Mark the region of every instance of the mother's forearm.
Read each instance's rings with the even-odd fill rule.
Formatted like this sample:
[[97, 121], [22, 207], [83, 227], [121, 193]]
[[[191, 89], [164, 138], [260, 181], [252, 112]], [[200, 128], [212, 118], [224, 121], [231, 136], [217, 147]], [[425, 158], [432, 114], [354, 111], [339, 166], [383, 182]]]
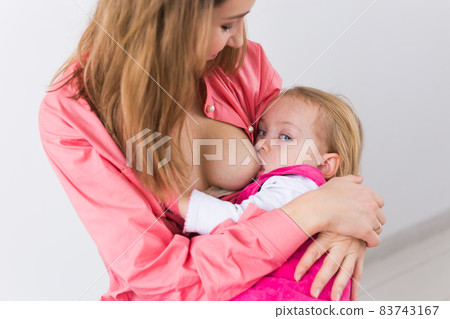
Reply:
[[380, 242], [379, 234], [380, 230], [380, 226], [386, 222], [386, 217], [381, 209], [384, 204], [382, 198], [367, 187], [360, 184], [362, 181], [362, 177], [353, 176], [349, 176], [334, 178], [329, 181], [318, 189], [307, 193], [296, 198], [282, 207], [282, 208], [297, 224], [309, 237], [321, 231], [328, 231], [360, 239], [366, 242], [369, 247], [377, 246]]

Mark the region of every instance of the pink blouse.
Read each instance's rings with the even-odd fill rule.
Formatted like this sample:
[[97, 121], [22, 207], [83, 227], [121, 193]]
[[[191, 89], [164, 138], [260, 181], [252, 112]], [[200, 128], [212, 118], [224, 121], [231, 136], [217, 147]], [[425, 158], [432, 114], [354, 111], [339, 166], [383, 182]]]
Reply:
[[[293, 220], [279, 208], [266, 212], [251, 203], [237, 223], [224, 222], [216, 228], [214, 234], [189, 238], [181, 235], [182, 218], [171, 210], [165, 212], [157, 197], [144, 188], [127, 164], [126, 159], [98, 118], [84, 99], [74, 100], [70, 98], [74, 93], [70, 85], [56, 91], [47, 93], [42, 102], [39, 112], [39, 125], [41, 140], [48, 159], [77, 213], [96, 245], [110, 277], [110, 287], [100, 300], [229, 300], [249, 288], [265, 275], [281, 266], [307, 238]], [[217, 73], [205, 79], [207, 87], [207, 95], [204, 111], [209, 118], [229, 123], [242, 128], [253, 143], [255, 135], [249, 127], [259, 116], [270, 99], [278, 93], [281, 86], [281, 78], [273, 68], [259, 44], [249, 41], [245, 61], [238, 74], [232, 78], [224, 77]], [[210, 105], [214, 105], [215, 110], [211, 112]]]

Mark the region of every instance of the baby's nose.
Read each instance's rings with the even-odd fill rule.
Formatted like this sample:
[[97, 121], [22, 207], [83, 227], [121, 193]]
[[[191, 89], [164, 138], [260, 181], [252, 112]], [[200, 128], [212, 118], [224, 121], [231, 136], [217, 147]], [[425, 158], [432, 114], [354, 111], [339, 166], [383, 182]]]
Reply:
[[262, 139], [258, 141], [259, 148], [259, 152], [260, 151], [266, 152], [266, 153], [270, 151], [269, 141], [266, 139]]

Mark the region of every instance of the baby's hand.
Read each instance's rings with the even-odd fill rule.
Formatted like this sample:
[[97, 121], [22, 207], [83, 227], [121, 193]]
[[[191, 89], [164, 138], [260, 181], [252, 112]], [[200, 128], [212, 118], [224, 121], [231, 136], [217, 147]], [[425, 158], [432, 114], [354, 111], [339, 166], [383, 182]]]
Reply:
[[217, 186], [209, 186], [204, 192], [204, 193], [217, 198], [220, 198], [226, 195], [228, 195], [234, 193], [234, 191], [231, 191], [223, 189]]

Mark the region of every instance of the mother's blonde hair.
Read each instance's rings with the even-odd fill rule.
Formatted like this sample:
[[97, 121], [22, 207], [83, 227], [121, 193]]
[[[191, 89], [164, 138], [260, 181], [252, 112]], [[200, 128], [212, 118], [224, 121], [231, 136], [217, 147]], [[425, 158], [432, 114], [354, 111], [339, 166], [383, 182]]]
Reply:
[[[207, 59], [213, 8], [221, 5], [227, 0], [100, 0], [92, 20], [82, 36], [76, 52], [66, 62], [52, 80], [52, 85], [61, 83], [55, 90], [71, 83], [75, 89], [74, 99], [85, 98], [123, 153], [126, 154], [126, 141], [147, 128], [173, 138], [165, 146], [171, 146], [171, 161], [166, 165], [154, 171], [153, 176], [139, 171], [132, 165], [133, 170], [144, 185], [162, 200], [166, 192], [179, 193], [186, 188], [190, 171], [186, 169], [190, 165], [186, 161], [180, 145], [181, 138], [187, 115], [180, 106], [186, 109], [194, 107], [202, 108], [199, 95], [202, 76], [207, 72], [211, 72], [220, 67], [227, 75], [236, 72], [241, 65], [245, 55], [246, 43], [244, 29], [244, 46], [239, 50], [226, 46], [212, 63], [208, 63]], [[153, 163], [158, 163], [166, 157], [165, 151], [166, 147], [161, 147], [153, 153]], [[79, 63], [73, 73], [63, 79], [60, 76], [74, 63]], [[147, 156], [143, 156], [143, 167], [147, 167]]]

